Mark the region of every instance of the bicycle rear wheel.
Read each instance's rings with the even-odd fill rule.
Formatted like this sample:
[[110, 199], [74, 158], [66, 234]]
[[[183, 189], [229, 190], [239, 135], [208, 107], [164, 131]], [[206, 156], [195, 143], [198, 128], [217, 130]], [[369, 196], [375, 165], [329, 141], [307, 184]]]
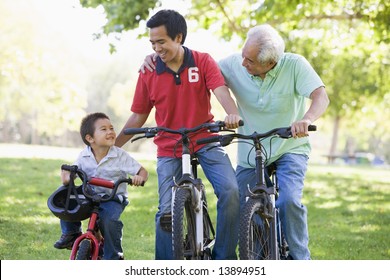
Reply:
[[194, 214], [191, 208], [191, 194], [188, 189], [184, 189], [178, 188], [176, 191], [174, 200], [173, 204], [172, 215], [172, 235], [173, 255], [174, 259], [181, 260], [188, 260], [197, 259], [197, 255], [195, 243], [195, 219]]
[[276, 248], [276, 241], [275, 228], [273, 223], [274, 219], [268, 219], [261, 215], [263, 206], [262, 200], [249, 198], [245, 205], [240, 221], [239, 240], [239, 253], [240, 259], [247, 260], [264, 260], [277, 259]]

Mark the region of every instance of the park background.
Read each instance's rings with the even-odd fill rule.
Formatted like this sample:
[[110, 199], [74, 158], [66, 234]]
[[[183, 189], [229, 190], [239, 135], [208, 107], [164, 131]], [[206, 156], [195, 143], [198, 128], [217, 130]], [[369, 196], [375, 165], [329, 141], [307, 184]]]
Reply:
[[[99, 0], [0, 0], [0, 259], [67, 259], [70, 252], [56, 250], [51, 246], [59, 235], [58, 221], [46, 208], [46, 199], [59, 183], [59, 168], [62, 162], [72, 162], [82, 147], [78, 131], [81, 118], [88, 112], [103, 111], [110, 116], [117, 131], [121, 129], [128, 116], [139, 68], [145, 56], [153, 51], [146, 34], [145, 19], [161, 8], [173, 8], [184, 14], [188, 20], [189, 30], [185, 46], [209, 53], [217, 60], [240, 50], [247, 30], [256, 24], [269, 23], [279, 30], [286, 41], [286, 51], [304, 55], [324, 80], [331, 102], [325, 116], [316, 122], [318, 131], [309, 135], [313, 146], [305, 193], [305, 203], [308, 207], [313, 259], [390, 259], [390, 179], [388, 163], [390, 159], [390, 70], [389, 30], [390, 4], [386, 0], [374, 1], [342, 0], [334, 1], [248, 1], [226, 0], [171, 1]], [[125, 254], [130, 259], [153, 259], [154, 241], [153, 221], [157, 203], [154, 167], [154, 146], [151, 139], [128, 144], [124, 147], [153, 172], [147, 187], [135, 190], [123, 219], [126, 225], [124, 238]], [[218, 103], [213, 98], [213, 112], [218, 120], [225, 116]], [[233, 145], [228, 150], [234, 161], [235, 151]], [[152, 113], [146, 125], [154, 124]]]

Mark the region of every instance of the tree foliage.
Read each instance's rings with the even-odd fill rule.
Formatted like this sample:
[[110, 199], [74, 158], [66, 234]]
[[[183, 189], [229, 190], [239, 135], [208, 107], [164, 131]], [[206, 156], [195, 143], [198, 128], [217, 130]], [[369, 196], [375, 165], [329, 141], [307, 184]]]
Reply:
[[[200, 26], [207, 29], [214, 25], [220, 26], [219, 33], [224, 39], [229, 39], [235, 34], [245, 38], [246, 31], [252, 26], [263, 22], [267, 22], [273, 25], [288, 25], [290, 30], [305, 27], [312, 26], [321, 21], [333, 21], [349, 23], [356, 21], [366, 22], [371, 27], [375, 34], [376, 40], [380, 41], [389, 42], [390, 19], [390, 5], [388, 0], [377, 0], [339, 0], [335, 1], [325, 0], [314, 0], [300, 1], [296, 0], [286, 1], [265, 0], [261, 1], [255, 0], [242, 1], [238, 0], [193, 0], [188, 17], [198, 20]], [[99, 6], [103, 7], [107, 16], [107, 22], [102, 30], [106, 34], [130, 30], [138, 28], [140, 21], [147, 19], [152, 10], [161, 6], [162, 1], [156, 0], [79, 0], [82, 6], [95, 8]], [[173, 2], [184, 2], [184, 0], [177, 0]]]
[[[110, 35], [117, 37], [129, 30], [136, 30], [142, 35], [145, 30], [145, 20], [159, 8], [167, 4], [174, 9], [184, 3], [192, 2], [185, 17], [199, 28], [208, 29], [224, 40], [238, 42], [238, 48], [243, 43], [248, 29], [256, 24], [269, 23], [280, 31], [286, 42], [286, 51], [302, 54], [310, 61], [325, 83], [331, 102], [327, 115], [334, 120], [336, 129], [341, 124], [341, 137], [356, 137], [360, 149], [379, 149], [390, 158], [389, 131], [383, 120], [389, 118], [390, 98], [390, 66], [389, 32], [390, 28], [390, 2], [383, 0], [315, 0], [299, 1], [251, 0], [245, 1], [231, 0], [79, 0], [81, 5], [86, 8], [104, 10], [106, 20], [101, 29], [96, 25], [96, 37], [105, 39]], [[129, 75], [127, 62], [134, 59], [126, 57], [108, 63], [101, 63], [101, 55], [91, 55], [86, 59], [78, 52], [77, 41], [72, 38], [63, 38], [65, 32], [52, 27], [56, 22], [46, 22], [37, 14], [33, 3], [39, 1], [1, 0], [0, 5], [0, 25], [2, 36], [0, 42], [0, 140], [7, 141], [18, 139], [26, 143], [44, 143], [57, 137], [60, 141], [64, 136], [64, 131], [77, 131], [80, 118], [88, 111], [101, 110], [106, 112], [122, 125], [128, 113], [128, 94], [134, 86]], [[48, 0], [38, 0], [49, 5], [60, 5]], [[337, 138], [333, 140], [335, 147]]]
[[102, 6], [106, 12], [107, 22], [103, 27], [102, 33], [107, 34], [120, 32], [137, 28], [141, 20], [145, 20], [149, 15], [150, 11], [155, 7], [159, 7], [161, 5], [160, 1], [150, 0], [109, 0], [111, 1], [103, 0], [80, 0], [81, 5], [84, 7], [93, 8], [97, 8], [98, 6]]
[[[216, 35], [228, 41], [235, 37], [240, 37], [243, 44], [248, 29], [257, 24], [268, 23], [277, 28], [286, 40], [287, 51], [299, 53], [305, 56], [309, 60], [325, 82], [331, 100], [331, 104], [327, 114], [334, 118], [336, 127], [341, 119], [350, 127], [356, 127], [356, 123], [371, 123], [381, 121], [377, 118], [370, 119], [366, 113], [369, 106], [373, 106], [370, 110], [383, 102], [388, 102], [390, 91], [390, 83], [386, 80], [390, 75], [390, 51], [389, 46], [390, 38], [389, 34], [390, 26], [390, 2], [386, 0], [312, 0], [302, 1], [250, 0], [246, 1], [236, 0], [191, 0], [192, 5], [186, 17], [197, 22], [199, 27], [206, 29], [215, 30]], [[161, 1], [123, 0], [106, 1], [100, 0], [81, 0], [82, 5], [89, 7], [103, 6], [107, 15], [107, 22], [104, 28], [104, 33], [119, 32], [138, 28], [141, 21], [148, 18], [150, 12], [161, 6]], [[367, 136], [358, 138], [364, 143], [380, 141], [383, 137], [374, 132], [374, 126], [365, 124], [366, 129], [375, 137], [380, 137], [373, 141]], [[333, 146], [330, 153], [334, 153], [337, 145], [337, 139], [333, 139]]]
[[[69, 74], [71, 64], [65, 62], [65, 57], [46, 50], [51, 47], [56, 50], [58, 41], [52, 40], [50, 44], [44, 29], [38, 27], [45, 22], [40, 21], [39, 16], [28, 12], [35, 6], [29, 4], [7, 0], [0, 3], [0, 24], [3, 29], [0, 44], [0, 96], [1, 102], [0, 119], [2, 138], [7, 141], [18, 140], [35, 144], [42, 143], [42, 140], [49, 136], [57, 136], [62, 135], [64, 126], [71, 130], [78, 130], [78, 122], [73, 122], [85, 113], [82, 108], [86, 106], [86, 94], [76, 86], [81, 75]], [[15, 13], [21, 17], [14, 17]], [[59, 70], [58, 65], [63, 65]], [[40, 37], [39, 41], [34, 38]]]

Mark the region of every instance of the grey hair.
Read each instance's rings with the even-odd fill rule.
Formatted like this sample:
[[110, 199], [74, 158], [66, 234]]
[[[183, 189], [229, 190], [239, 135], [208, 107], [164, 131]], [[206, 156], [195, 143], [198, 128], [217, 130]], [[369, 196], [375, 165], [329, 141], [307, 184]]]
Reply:
[[283, 38], [279, 34], [274, 28], [267, 24], [264, 24], [253, 27], [248, 31], [247, 36], [247, 42], [249, 41], [254, 43], [258, 45], [259, 51], [257, 58], [260, 63], [265, 64], [269, 62], [273, 62], [277, 63], [283, 55], [285, 48], [285, 44]]

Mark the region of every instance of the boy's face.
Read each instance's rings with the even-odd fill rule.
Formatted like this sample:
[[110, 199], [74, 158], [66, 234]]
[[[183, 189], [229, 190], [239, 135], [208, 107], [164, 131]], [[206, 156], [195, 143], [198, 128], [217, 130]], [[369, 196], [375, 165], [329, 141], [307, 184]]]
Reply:
[[110, 120], [103, 118], [102, 119], [98, 119], [95, 123], [95, 128], [93, 136], [87, 135], [86, 138], [89, 143], [98, 147], [109, 147], [114, 146], [116, 137], [116, 133], [112, 124]]
[[174, 60], [179, 57], [181, 47], [181, 43], [182, 33], [176, 36], [175, 40], [173, 40], [168, 36], [166, 27], [163, 25], [150, 29], [149, 35], [153, 50], [157, 53], [164, 63], [168, 63]]

